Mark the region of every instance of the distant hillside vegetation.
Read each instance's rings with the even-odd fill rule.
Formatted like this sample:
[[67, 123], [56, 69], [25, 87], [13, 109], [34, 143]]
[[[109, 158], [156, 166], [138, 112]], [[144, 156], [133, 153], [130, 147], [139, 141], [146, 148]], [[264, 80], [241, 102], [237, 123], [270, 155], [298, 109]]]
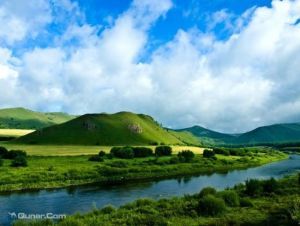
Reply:
[[249, 132], [247, 132], [238, 136], [234, 141], [234, 143], [239, 144], [257, 144], [280, 143], [299, 142], [300, 140], [300, 123], [288, 123], [286, 124], [278, 124], [267, 126], [257, 128]]
[[24, 108], [9, 108], [7, 109], [0, 109], [0, 129], [38, 129], [53, 125], [62, 123], [72, 119], [76, 117], [63, 113], [44, 113], [32, 111]]
[[234, 135], [230, 134], [226, 134], [217, 132], [198, 126], [190, 127], [190, 128], [175, 130], [183, 132], [184, 131], [189, 132], [196, 136], [199, 141], [205, 144], [216, 145], [250, 145], [269, 144], [273, 144], [294, 143], [300, 142], [300, 123], [287, 123], [285, 124], [278, 124], [260, 127], [248, 132]]
[[194, 137], [197, 137], [200, 142], [205, 143], [209, 143], [213, 144], [218, 143], [230, 143], [234, 140], [236, 136], [234, 135], [222, 133], [207, 129], [203, 127], [199, 126], [195, 126], [191, 127], [182, 129], [180, 129], [174, 131], [181, 132], [187, 132], [191, 133]]
[[28, 135], [19, 138], [15, 142], [35, 144], [61, 144], [84, 145], [139, 145], [162, 144], [183, 144], [183, 142], [163, 128], [151, 117], [146, 115], [127, 112], [121, 112], [114, 114], [88, 114], [84, 115], [62, 124], [56, 125], [42, 129]]

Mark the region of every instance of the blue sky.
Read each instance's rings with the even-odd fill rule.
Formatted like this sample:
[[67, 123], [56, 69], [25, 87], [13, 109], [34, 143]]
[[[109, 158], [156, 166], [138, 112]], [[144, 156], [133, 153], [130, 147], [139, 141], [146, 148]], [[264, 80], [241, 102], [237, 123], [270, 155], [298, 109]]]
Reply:
[[39, 0], [31, 1], [9, 0], [0, 0], [0, 91], [0, 108], [21, 106], [40, 111], [62, 111], [74, 114], [81, 114], [89, 112], [105, 112], [130, 111], [149, 114], [165, 125], [173, 128], [188, 127], [196, 124], [224, 132], [241, 132], [272, 123], [300, 121], [300, 89], [298, 85], [300, 81], [298, 63], [300, 59], [300, 0], [275, 0], [271, 1], [259, 0], [238, 1], [234, 0], [193, 0], [189, 1], [177, 0], [88, 0]]
[[[166, 42], [171, 41], [179, 29], [187, 30], [196, 28], [204, 32], [213, 32], [218, 39], [227, 39], [233, 33], [225, 28], [223, 22], [216, 26], [211, 30], [208, 29], [207, 24], [212, 14], [221, 10], [225, 10], [237, 17], [243, 13], [248, 9], [252, 7], [271, 6], [271, 0], [250, 0], [238, 2], [234, 0], [193, 0], [189, 1], [179, 0], [173, 0], [173, 7], [168, 11], [166, 16], [158, 19], [153, 27], [149, 31], [149, 35], [151, 39], [148, 47], [150, 51], [154, 49], [159, 45]], [[77, 17], [72, 16], [72, 20], [76, 20], [79, 24], [87, 23], [94, 26], [98, 26], [109, 27], [111, 22], [130, 7], [132, 0], [113, 0], [109, 1], [103, 0], [72, 0], [80, 9], [84, 15]], [[20, 45], [15, 45], [14, 49], [18, 54], [18, 51], [22, 53], [22, 49], [34, 48], [37, 46], [44, 47], [54, 45], [53, 40], [56, 36], [64, 33], [69, 23], [67, 14], [60, 21], [54, 21], [46, 26], [46, 35], [45, 33], [37, 38], [31, 40], [29, 39], [24, 42], [18, 43]], [[57, 9], [53, 14], [64, 14], [67, 13]]]

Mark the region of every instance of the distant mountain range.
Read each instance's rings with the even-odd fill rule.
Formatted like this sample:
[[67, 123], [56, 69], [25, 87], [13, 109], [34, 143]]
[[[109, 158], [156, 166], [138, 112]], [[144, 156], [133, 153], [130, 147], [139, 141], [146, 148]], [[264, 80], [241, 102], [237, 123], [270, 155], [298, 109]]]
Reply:
[[121, 112], [113, 114], [88, 114], [77, 117], [63, 113], [46, 113], [36, 112], [22, 108], [0, 109], [0, 128], [23, 129], [36, 129], [36, 131], [27, 135], [21, 137], [13, 142], [37, 144], [56, 144], [113, 145], [138, 145], [161, 144], [179, 144], [202, 145], [252, 145], [269, 144], [292, 143], [300, 142], [300, 123], [294, 123], [278, 124], [260, 127], [248, 132], [240, 134], [231, 134], [221, 133], [198, 126], [175, 130], [164, 128], [150, 116], [142, 114], [137, 114], [129, 112]]
[[236, 145], [250, 145], [269, 144], [292, 143], [300, 142], [300, 123], [284, 123], [282, 124], [276, 124], [267, 126], [259, 127], [251, 131], [244, 133], [238, 134], [232, 135], [234, 134], [228, 134], [216, 132], [199, 126], [195, 126], [188, 128], [176, 130], [181, 132], [183, 131], [187, 131], [191, 133], [203, 142], [208, 144], [231, 145], [229, 144]]

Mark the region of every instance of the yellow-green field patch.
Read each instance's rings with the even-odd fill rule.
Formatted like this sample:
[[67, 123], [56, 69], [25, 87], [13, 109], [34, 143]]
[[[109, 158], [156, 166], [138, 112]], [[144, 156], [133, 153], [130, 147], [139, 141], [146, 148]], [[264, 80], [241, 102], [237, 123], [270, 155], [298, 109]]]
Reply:
[[30, 133], [34, 131], [35, 130], [19, 129], [0, 129], [0, 137], [19, 137]]
[[[48, 156], [64, 156], [73, 155], [71, 156], [80, 155], [88, 155], [95, 154], [99, 153], [100, 149], [108, 153], [112, 147], [113, 146], [79, 146], [73, 145], [75, 146], [63, 145], [37, 145], [15, 144], [11, 144], [3, 142], [4, 143], [0, 143], [0, 146], [3, 146], [10, 150], [15, 149], [22, 150], [26, 151], [29, 155]], [[204, 149], [204, 148], [188, 146], [172, 146], [173, 152], [175, 154], [183, 150], [190, 150], [194, 152], [196, 154], [202, 154]], [[156, 146], [145, 146], [151, 148], [154, 150]]]

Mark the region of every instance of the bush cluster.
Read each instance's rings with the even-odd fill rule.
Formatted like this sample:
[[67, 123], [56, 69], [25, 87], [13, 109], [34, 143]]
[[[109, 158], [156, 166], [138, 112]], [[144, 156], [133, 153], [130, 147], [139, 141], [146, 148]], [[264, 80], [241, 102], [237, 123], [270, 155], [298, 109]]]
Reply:
[[215, 156], [215, 155], [214, 151], [206, 149], [203, 151], [203, 157], [207, 158], [211, 158]]
[[148, 157], [153, 155], [153, 150], [151, 148], [143, 147], [135, 147], [131, 148], [133, 149], [134, 156], [135, 158], [144, 157]]
[[5, 147], [0, 147], [0, 166], [4, 165], [3, 164], [3, 160], [1, 159], [8, 159], [12, 160], [11, 165], [13, 167], [23, 167], [27, 166], [27, 161], [26, 156], [27, 158], [27, 154], [25, 151], [19, 150], [12, 150], [8, 151]]
[[151, 148], [143, 147], [113, 147], [110, 152], [113, 156], [119, 158], [128, 159], [135, 158], [148, 157], [153, 155], [153, 152]]
[[184, 151], [179, 152], [177, 156], [178, 156], [180, 162], [191, 162], [195, 156], [195, 155], [192, 151], [188, 150], [184, 150]]
[[234, 156], [250, 156], [254, 153], [258, 153], [258, 149], [254, 148], [224, 148], [216, 147], [212, 149], [215, 154], [219, 154], [227, 156], [231, 155]]
[[255, 179], [251, 179], [246, 181], [245, 186], [246, 186], [245, 191], [246, 194], [250, 196], [258, 196], [262, 194], [263, 193], [268, 193], [266, 194], [272, 193], [276, 193], [278, 190], [278, 183], [274, 178], [270, 178], [272, 179], [262, 181]]
[[213, 148], [213, 152], [216, 154], [221, 154], [222, 155], [229, 156], [230, 154], [230, 152], [228, 150], [220, 148]]
[[169, 146], [159, 146], [155, 148], [155, 155], [158, 156], [170, 156], [172, 153], [172, 148]]
[[130, 159], [134, 158], [134, 153], [132, 148], [130, 147], [113, 147], [110, 151], [111, 154], [115, 157], [125, 159]]

